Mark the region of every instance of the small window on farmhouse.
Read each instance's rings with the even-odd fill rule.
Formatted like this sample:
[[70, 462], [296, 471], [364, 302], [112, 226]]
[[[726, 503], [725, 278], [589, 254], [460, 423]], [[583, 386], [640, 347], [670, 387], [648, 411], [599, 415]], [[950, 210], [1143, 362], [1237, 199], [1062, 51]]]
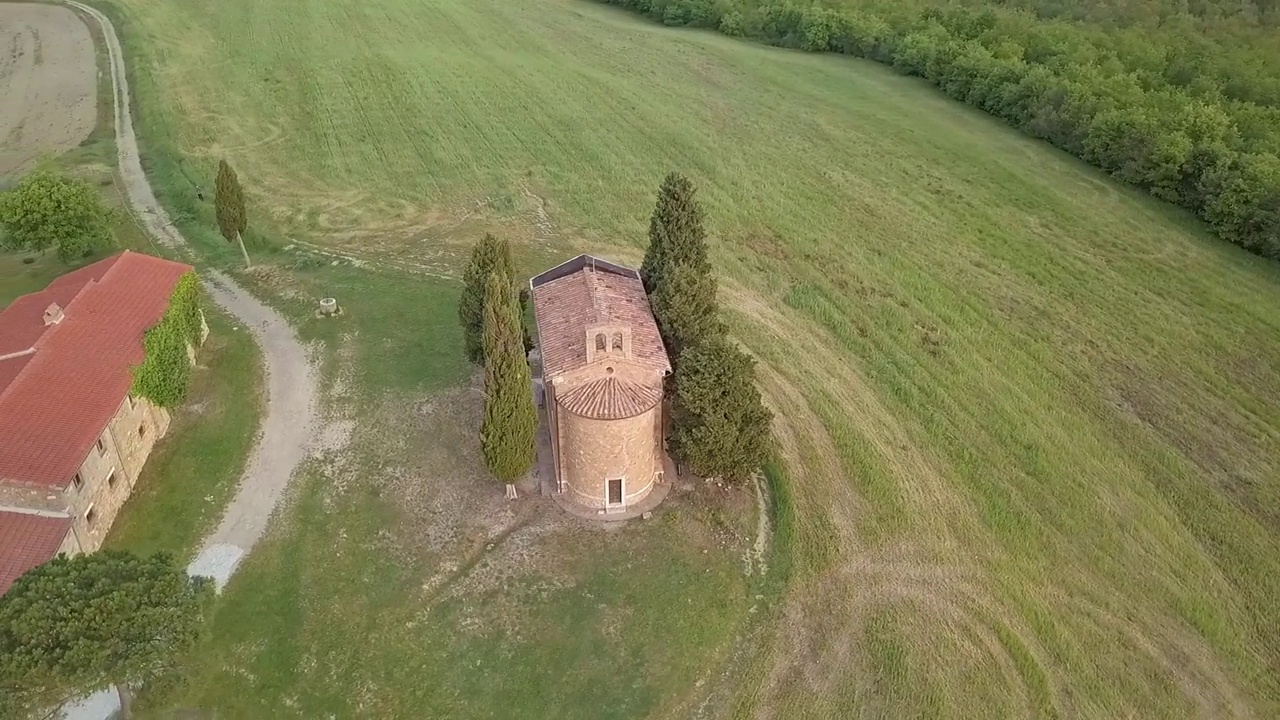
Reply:
[[108, 487], [114, 487], [116, 480], [116, 474], [114, 470], [108, 475], [107, 481]]
[[73, 477], [73, 485], [76, 490], [80, 490], [83, 486], [84, 482], [82, 476], [77, 472]]
[[607, 350], [607, 336], [603, 333], [598, 333], [595, 338], [596, 351], [603, 351]]
[[85, 515], [85, 519], [87, 524], [92, 525], [96, 518], [96, 513], [94, 507], [91, 505], [86, 511]]
[[622, 333], [614, 333], [612, 340], [612, 350], [615, 351], [619, 351], [619, 352], [623, 350], [623, 337]]
[[100, 436], [95, 442], [96, 448], [99, 454], [105, 454], [105, 444]]

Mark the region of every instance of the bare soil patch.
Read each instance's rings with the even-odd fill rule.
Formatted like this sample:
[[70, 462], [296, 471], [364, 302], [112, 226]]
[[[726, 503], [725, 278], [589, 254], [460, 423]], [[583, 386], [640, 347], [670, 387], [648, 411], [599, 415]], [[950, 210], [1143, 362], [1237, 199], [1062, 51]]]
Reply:
[[75, 147], [93, 130], [96, 120], [96, 66], [92, 37], [85, 23], [70, 9], [49, 5], [0, 3], [0, 96], [5, 99], [0, 105], [0, 176], [14, 175], [29, 168], [44, 154], [61, 152]]
[[[751, 550], [755, 508], [751, 491], [720, 489], [698, 483], [681, 483], [655, 512], [652, 520], [633, 519], [624, 523], [603, 523], [578, 519], [558, 509], [551, 500], [526, 487], [516, 502], [505, 500], [502, 486], [486, 474], [476, 441], [483, 411], [483, 396], [478, 374], [469, 385], [426, 395], [388, 396], [356, 427], [349, 450], [335, 457], [327, 473], [332, 480], [322, 500], [326, 508], [342, 507], [351, 493], [372, 491], [391, 501], [397, 519], [378, 536], [379, 551], [403, 566], [421, 567], [420, 599], [425, 612], [439, 602], [459, 603], [468, 608], [476, 599], [519, 586], [538, 597], [579, 582], [585, 561], [579, 551], [596, 543], [645, 545], [643, 538], [655, 533], [679, 533], [694, 553], [711, 551], [745, 558]], [[353, 353], [338, 351], [336, 384], [345, 390], [358, 381]], [[343, 349], [350, 350], [357, 337], [343, 337]], [[517, 612], [508, 617], [515, 632]]]

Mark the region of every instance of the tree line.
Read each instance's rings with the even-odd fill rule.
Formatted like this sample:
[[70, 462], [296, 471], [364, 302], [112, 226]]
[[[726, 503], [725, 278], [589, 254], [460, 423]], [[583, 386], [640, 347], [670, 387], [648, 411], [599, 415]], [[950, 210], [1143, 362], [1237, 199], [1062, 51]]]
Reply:
[[783, 47], [858, 56], [887, 64], [905, 74], [925, 78], [953, 98], [973, 105], [1110, 173], [1114, 177], [1193, 211], [1224, 239], [1265, 257], [1280, 258], [1280, 43], [1274, 43], [1275, 3], [1200, 3], [1201, 16], [1173, 6], [1137, 13], [1101, 2], [1070, 3], [1036, 0], [942, 5], [928, 0], [890, 4], [881, 0], [841, 0], [803, 5], [767, 0], [602, 0], [646, 15], [668, 25], [706, 28]]
[[670, 448], [675, 460], [703, 478], [715, 478], [735, 484], [744, 482], [765, 463], [771, 448], [771, 413], [764, 405], [756, 384], [754, 360], [728, 338], [727, 329], [720, 317], [716, 282], [708, 257], [702, 211], [693, 183], [676, 172], [664, 178], [650, 223], [648, 245], [640, 271], [673, 371], [668, 389], [671, 405]]
[[[101, 195], [83, 180], [63, 175], [47, 169], [38, 169], [25, 176], [12, 188], [0, 193], [0, 249], [39, 252], [53, 250], [63, 263], [76, 263], [95, 253], [114, 249], [118, 244], [111, 225], [119, 219], [118, 211], [106, 205]], [[247, 268], [250, 262], [243, 238], [247, 225], [244, 194], [236, 174], [227, 161], [221, 160], [218, 167], [215, 186], [215, 213], [220, 232], [228, 242], [238, 243]]]

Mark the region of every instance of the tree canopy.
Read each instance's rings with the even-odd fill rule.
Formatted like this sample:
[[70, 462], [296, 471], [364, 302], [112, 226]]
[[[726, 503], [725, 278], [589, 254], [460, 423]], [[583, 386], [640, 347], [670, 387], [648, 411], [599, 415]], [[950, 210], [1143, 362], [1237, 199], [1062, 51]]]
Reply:
[[699, 476], [719, 478], [728, 482], [741, 482], [747, 479], [765, 462], [771, 449], [771, 412], [764, 406], [755, 384], [754, 361], [723, 336], [687, 348], [683, 351], [674, 382], [676, 392], [672, 408], [673, 421], [672, 450]]
[[247, 229], [247, 216], [243, 191], [236, 173], [226, 160], [220, 160], [215, 181], [215, 213], [220, 232], [227, 241], [239, 243], [247, 267], [249, 264], [249, 258], [244, 245], [243, 234]]
[[212, 589], [204, 579], [191, 578], [165, 554], [144, 558], [121, 551], [106, 551], [69, 558], [61, 556], [23, 575], [0, 600], [0, 689], [18, 714], [54, 706], [116, 684], [126, 713], [131, 691], [146, 685], [171, 679], [182, 655], [192, 649], [200, 638]]
[[61, 261], [70, 262], [96, 251], [112, 247], [116, 244], [110, 228], [112, 213], [103, 203], [99, 194], [83, 181], [64, 177], [44, 170], [30, 173], [12, 189], [0, 195], [0, 243], [9, 248], [30, 251], [42, 251], [53, 248]]
[[667, 175], [660, 187], [649, 229], [649, 244], [642, 263], [640, 272], [646, 291], [652, 293], [661, 286], [670, 270], [679, 265], [692, 265], [699, 273], [710, 274], [703, 222], [703, 211], [696, 197], [696, 188], [688, 178], [674, 171]]
[[537, 424], [537, 415], [533, 400], [530, 369], [525, 355], [517, 301], [509, 276], [504, 272], [494, 272], [488, 276], [484, 306], [485, 407], [481, 435], [482, 452], [488, 469], [500, 481], [511, 485], [526, 474], [536, 460], [535, 436]]
[[697, 474], [736, 483], [745, 480], [762, 465], [770, 450], [771, 418], [756, 387], [753, 361], [727, 339], [725, 324], [720, 320], [716, 284], [707, 255], [702, 211], [696, 200], [694, 183], [678, 173], [669, 174], [661, 186], [650, 226], [650, 242], [642, 272], [657, 323], [674, 369], [668, 388], [674, 387], [671, 422], [671, 448], [675, 457]]
[[463, 288], [459, 303], [459, 319], [463, 329], [464, 351], [470, 362], [483, 365], [485, 356], [484, 325], [485, 300], [490, 276], [503, 273], [513, 283], [514, 270], [509, 243], [504, 239], [499, 239], [487, 233], [474, 248], [463, 273]]
[[683, 349], [706, 339], [723, 335], [725, 330], [719, 319], [715, 278], [708, 272], [701, 272], [691, 265], [677, 265], [666, 272], [664, 281], [655, 291], [652, 297], [652, 305], [666, 349], [672, 357], [678, 357]]
[[227, 241], [234, 241], [247, 229], [247, 217], [242, 189], [236, 173], [226, 160], [220, 160], [215, 181], [215, 211], [220, 232]]

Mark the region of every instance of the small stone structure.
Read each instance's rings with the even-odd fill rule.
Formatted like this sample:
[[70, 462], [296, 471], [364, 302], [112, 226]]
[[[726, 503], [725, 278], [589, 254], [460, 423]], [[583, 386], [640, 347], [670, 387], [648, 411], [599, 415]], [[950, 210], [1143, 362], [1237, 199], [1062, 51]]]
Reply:
[[643, 502], [664, 479], [666, 463], [662, 437], [664, 379], [672, 370], [637, 271], [583, 254], [531, 279], [530, 285], [539, 337], [541, 376], [534, 385], [541, 388], [550, 432], [555, 491], [578, 506], [604, 514], [625, 513]]

